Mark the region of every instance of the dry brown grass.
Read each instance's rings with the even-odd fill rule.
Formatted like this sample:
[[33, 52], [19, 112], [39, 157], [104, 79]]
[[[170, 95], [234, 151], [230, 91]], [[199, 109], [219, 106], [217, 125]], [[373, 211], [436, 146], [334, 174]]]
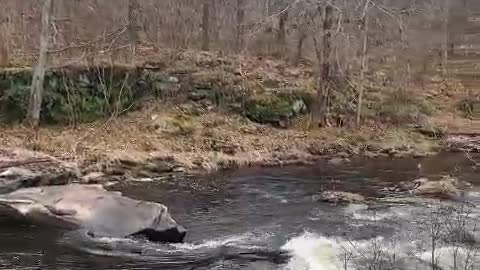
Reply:
[[[73, 127], [44, 127], [39, 130], [37, 136], [30, 129], [23, 126], [2, 127], [0, 135], [0, 147], [22, 148], [44, 152], [64, 160], [74, 161], [82, 165], [105, 164], [121, 160], [140, 162], [156, 158], [167, 158], [172, 159], [189, 170], [199, 170], [214, 171], [220, 169], [259, 165], [279, 165], [310, 162], [318, 158], [309, 149], [314, 145], [319, 148], [336, 148], [340, 151], [351, 146], [357, 149], [365, 148], [369, 144], [384, 140], [389, 145], [394, 143], [415, 143], [413, 142], [404, 142], [412, 137], [403, 131], [397, 131], [366, 128], [360, 130], [333, 128], [315, 129], [307, 131], [300, 126], [289, 129], [278, 129], [268, 126], [253, 123], [240, 116], [213, 112], [198, 116], [189, 116], [189, 121], [195, 123], [196, 131], [188, 135], [175, 134], [152, 130], [150, 126], [152, 115], [178, 117], [182, 114], [176, 109], [165, 110], [159, 105], [121, 117]], [[402, 135], [402, 140], [397, 139]]]

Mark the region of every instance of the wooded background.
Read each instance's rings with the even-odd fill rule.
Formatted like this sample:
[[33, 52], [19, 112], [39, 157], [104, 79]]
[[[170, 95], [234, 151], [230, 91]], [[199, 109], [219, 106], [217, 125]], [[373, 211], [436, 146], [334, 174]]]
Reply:
[[[337, 76], [359, 75], [360, 81], [356, 87], [359, 92], [359, 109], [361, 105], [364, 75], [380, 66], [389, 72], [389, 81], [413, 82], [425, 74], [440, 72], [446, 75], [465, 67], [465, 60], [473, 61], [480, 51], [480, 1], [471, 0], [308, 0], [66, 0], [53, 0], [50, 23], [48, 52], [51, 66], [66, 66], [76, 63], [94, 65], [107, 58], [116, 63], [131, 63], [142, 55], [147, 57], [163, 50], [177, 51], [194, 50], [214, 51], [223, 54], [240, 54], [284, 60], [296, 65], [314, 65], [317, 71], [320, 115], [325, 114], [321, 110], [325, 108], [331, 81]], [[30, 65], [36, 62], [40, 45], [42, 6], [43, 1], [19, 0], [3, 0], [0, 15], [0, 65], [4, 67]], [[450, 59], [455, 59], [457, 65], [453, 67]]]
[[[50, 50], [54, 57], [71, 59], [86, 54], [110, 53], [124, 49], [132, 43], [153, 45], [157, 48], [214, 50], [229, 53], [243, 51], [254, 55], [271, 56], [298, 61], [303, 56], [308, 60], [314, 56], [313, 37], [320, 36], [323, 28], [324, 7], [329, 4], [333, 5], [332, 46], [340, 60], [350, 60], [342, 65], [351, 66], [361, 51], [360, 23], [365, 7], [365, 1], [340, 0], [334, 1], [306, 0], [157, 0], [54, 0]], [[479, 1], [471, 0], [452, 1], [448, 0], [375, 0], [368, 6], [369, 26], [369, 53], [376, 62], [397, 57], [410, 62], [420, 62], [436, 53], [440, 56], [445, 34], [444, 24], [447, 20], [449, 50], [465, 53], [476, 51], [480, 22]], [[40, 29], [41, 1], [21, 0], [3, 0], [0, 14], [1, 30], [1, 64], [7, 65], [16, 63], [18, 55], [35, 55], [38, 50]]]

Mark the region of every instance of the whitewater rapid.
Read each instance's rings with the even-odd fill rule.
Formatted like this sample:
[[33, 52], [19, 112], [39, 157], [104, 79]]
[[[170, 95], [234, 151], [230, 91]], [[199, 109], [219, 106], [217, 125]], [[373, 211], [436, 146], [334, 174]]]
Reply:
[[[351, 218], [352, 226], [358, 226], [360, 230], [369, 224], [396, 222], [402, 227], [395, 233], [389, 236], [379, 236], [363, 239], [350, 239], [348, 235], [342, 237], [336, 236], [328, 236], [321, 233], [305, 229], [303, 232], [280, 241], [282, 237], [280, 232], [281, 226], [260, 228], [254, 231], [191, 243], [161, 245], [138, 240], [102, 238], [94, 240], [94, 244], [80, 245], [84, 252], [105, 256], [135, 256], [143, 260], [147, 259], [162, 262], [177, 262], [181, 261], [199, 264], [208, 260], [212, 269], [226, 269], [222, 263], [215, 267], [216, 263], [228, 259], [253, 259], [257, 261], [281, 261], [277, 269], [284, 270], [342, 270], [349, 269], [353, 270], [374, 269], [371, 265], [381, 265], [386, 268], [379, 269], [430, 269], [432, 260], [432, 250], [428, 243], [430, 239], [427, 232], [422, 231], [425, 225], [417, 220], [428, 218], [429, 208], [424, 206], [398, 205], [371, 211], [368, 206], [351, 204], [343, 208], [343, 213]], [[436, 265], [442, 269], [447, 270], [451, 269], [476, 270], [479, 263], [478, 245], [470, 246], [459, 243], [452, 245], [438, 239], [438, 246], [434, 252]], [[478, 231], [473, 227], [473, 237], [478, 237]], [[322, 222], [320, 218], [316, 215], [315, 222]], [[474, 210], [471, 215], [478, 215], [478, 210]], [[254, 269], [272, 269], [259, 267]]]

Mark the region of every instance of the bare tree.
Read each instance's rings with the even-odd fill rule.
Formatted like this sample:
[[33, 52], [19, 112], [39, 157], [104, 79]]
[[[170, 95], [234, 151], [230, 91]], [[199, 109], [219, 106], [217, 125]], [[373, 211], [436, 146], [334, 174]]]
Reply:
[[139, 9], [139, 4], [137, 0], [129, 0], [128, 5], [128, 32], [130, 41], [135, 51], [135, 47], [141, 42], [140, 33], [139, 34], [141, 27], [139, 21], [140, 14]]
[[302, 56], [304, 44], [307, 37], [307, 34], [305, 29], [301, 29], [299, 32], [298, 37], [295, 56], [294, 61], [295, 65], [299, 65], [302, 60]]
[[0, 67], [5, 66], [7, 66], [9, 62], [9, 61], [8, 41], [2, 27], [0, 27]]
[[245, 10], [246, 0], [236, 0], [236, 30], [235, 45], [237, 52], [241, 51], [243, 49], [244, 45], [244, 33], [245, 25], [244, 27], [245, 19]]
[[210, 20], [213, 0], [204, 0], [203, 3], [202, 25], [202, 35], [203, 33], [202, 40], [202, 50], [206, 51], [210, 50]]
[[[331, 82], [332, 82], [332, 69], [331, 65], [332, 43], [334, 20], [334, 0], [330, 0], [325, 3], [323, 10], [323, 23], [322, 27], [323, 35], [321, 46], [321, 50], [317, 54], [319, 64], [318, 100], [319, 106], [317, 116], [321, 124], [328, 124], [328, 111]], [[319, 46], [318, 42], [315, 41], [317, 49]]]
[[367, 70], [367, 61], [368, 39], [368, 10], [371, 4], [371, 0], [366, 0], [361, 19], [362, 45], [361, 61], [360, 82], [358, 89], [357, 113], [356, 123], [358, 127], [360, 124], [362, 112], [363, 100], [365, 84], [365, 74]]
[[444, 75], [446, 75], [448, 70], [448, 55], [449, 35], [449, 30], [450, 4], [450, 0], [444, 0], [444, 14], [443, 29], [444, 41], [443, 39], [442, 58], [442, 70]]
[[279, 48], [279, 53], [281, 54], [285, 53], [285, 50], [287, 46], [286, 38], [287, 34], [286, 33], [287, 21], [289, 16], [289, 12], [288, 8], [283, 7], [281, 7], [285, 9], [281, 11], [279, 17], [279, 21], [277, 37], [277, 41]]
[[48, 50], [50, 34], [50, 19], [54, 4], [54, 0], [44, 0], [42, 12], [39, 55], [37, 64], [34, 70], [32, 81], [30, 97], [29, 110], [29, 121], [33, 128], [38, 128], [39, 126], [41, 109], [44, 86], [44, 79], [47, 66], [48, 56]]

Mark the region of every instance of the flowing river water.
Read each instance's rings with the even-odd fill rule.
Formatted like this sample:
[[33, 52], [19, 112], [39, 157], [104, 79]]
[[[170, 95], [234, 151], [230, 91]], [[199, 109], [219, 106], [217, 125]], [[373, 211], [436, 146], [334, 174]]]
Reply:
[[[105, 239], [89, 240], [76, 233], [56, 231], [50, 228], [8, 222], [5, 217], [0, 217], [0, 269], [202, 269], [283, 269], [287, 270], [388, 269], [431, 269], [432, 244], [436, 245], [433, 255], [441, 269], [457, 269], [472, 270], [479, 269], [479, 232], [475, 226], [480, 217], [480, 212], [477, 208], [480, 202], [479, 194], [474, 192], [466, 194], [470, 204], [459, 204], [454, 207], [441, 207], [420, 201], [411, 203], [402, 202], [402, 196], [384, 193], [382, 188], [421, 177], [437, 177], [444, 173], [452, 174], [475, 185], [480, 185], [480, 174], [473, 161], [460, 154], [446, 154], [424, 159], [379, 160], [358, 160], [339, 166], [322, 163], [309, 167], [298, 167], [246, 169], [193, 181], [173, 181], [136, 182], [114, 187], [130, 197], [161, 202], [167, 205], [177, 221], [190, 230], [185, 243], [172, 245], [156, 244], [130, 239]], [[378, 199], [371, 205], [355, 204], [334, 206], [314, 199], [323, 190], [337, 190], [353, 192]], [[460, 236], [454, 239], [451, 232], [464, 231]]]

